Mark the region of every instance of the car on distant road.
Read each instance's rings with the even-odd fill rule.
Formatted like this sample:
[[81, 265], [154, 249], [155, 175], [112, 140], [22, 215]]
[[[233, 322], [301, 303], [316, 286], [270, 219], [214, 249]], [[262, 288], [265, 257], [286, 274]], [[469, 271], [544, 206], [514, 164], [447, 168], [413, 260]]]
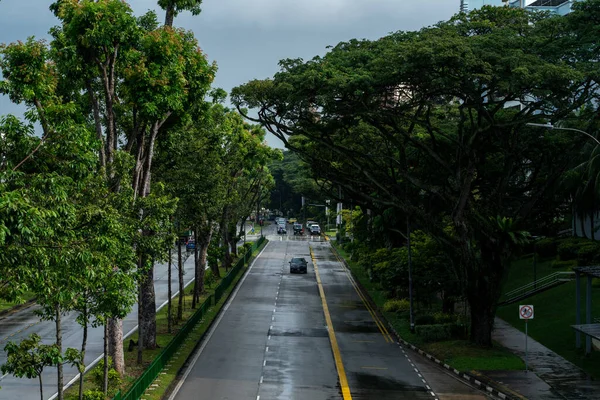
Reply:
[[194, 239], [190, 239], [186, 244], [186, 251], [190, 252], [194, 251], [195, 247], [195, 241]]
[[310, 226], [310, 231], [311, 235], [320, 235], [321, 233], [321, 229], [319, 225], [318, 224], [314, 224]]
[[293, 231], [294, 235], [302, 235], [303, 233], [303, 228], [301, 224], [297, 223], [296, 222], [293, 226]]
[[278, 225], [277, 233], [280, 234], [286, 234], [287, 232], [286, 227], [282, 225]]
[[290, 265], [290, 273], [298, 272], [299, 273], [307, 273], [307, 267], [308, 263], [306, 259], [302, 257], [293, 257], [289, 263]]

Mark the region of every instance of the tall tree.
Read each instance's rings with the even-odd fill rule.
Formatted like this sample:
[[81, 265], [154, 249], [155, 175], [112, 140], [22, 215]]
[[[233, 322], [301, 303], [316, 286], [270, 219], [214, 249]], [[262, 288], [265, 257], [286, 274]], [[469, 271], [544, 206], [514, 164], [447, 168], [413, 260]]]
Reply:
[[491, 345], [491, 332], [501, 283], [522, 230], [537, 210], [555, 206], [558, 178], [570, 167], [572, 154], [585, 138], [551, 135], [540, 143], [538, 131], [526, 128], [525, 124], [546, 117], [553, 121], [563, 118], [588, 101], [597, 89], [597, 82], [579, 70], [567, 56], [578, 45], [572, 39], [560, 49], [553, 42], [556, 19], [522, 10], [502, 7], [485, 7], [468, 15], [460, 14], [449, 21], [417, 32], [397, 32], [377, 41], [355, 40], [339, 44], [326, 55], [309, 61], [285, 60], [281, 62], [282, 70], [272, 79], [251, 82], [233, 90], [232, 97], [238, 107], [258, 108], [258, 120], [292, 149], [300, 153], [332, 188], [338, 186], [355, 202], [369, 208], [391, 207], [420, 226], [460, 261], [454, 272], [459, 278], [471, 309], [471, 340], [486, 347]]

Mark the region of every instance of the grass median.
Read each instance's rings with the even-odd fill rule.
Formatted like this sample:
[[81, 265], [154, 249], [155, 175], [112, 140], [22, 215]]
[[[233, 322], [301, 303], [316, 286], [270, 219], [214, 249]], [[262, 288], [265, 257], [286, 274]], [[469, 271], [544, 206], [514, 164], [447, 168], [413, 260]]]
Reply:
[[381, 313], [402, 339], [412, 344], [461, 372], [493, 370], [524, 370], [525, 366], [523, 360], [503, 347], [495, 343], [492, 348], [484, 348], [475, 345], [466, 340], [452, 340], [429, 343], [424, 342], [421, 337], [410, 330], [410, 322], [404, 314], [383, 311], [383, 307], [387, 299], [385, 293], [377, 282], [371, 281], [366, 270], [350, 259], [350, 257], [335, 241], [331, 241], [332, 245], [346, 262], [355, 278], [370, 297]]
[[[267, 243], [265, 240], [265, 244], [253, 252], [250, 260], [239, 272], [218, 303], [210, 307], [208, 311], [189, 334], [177, 352], [158, 376], [142, 397], [147, 400], [159, 400], [164, 398], [171, 388], [177, 377], [180, 370], [194, 350], [239, 281], [244, 275], [252, 261]], [[191, 309], [193, 283], [185, 290], [183, 319], [173, 326], [171, 335], [167, 331], [167, 305], [158, 311], [156, 320], [157, 328], [157, 342], [160, 347], [156, 349], [143, 351], [143, 361], [142, 365], [137, 365], [137, 347], [132, 351], [127, 351], [130, 340], [137, 342], [137, 332], [126, 339], [124, 345], [126, 369], [125, 375], [120, 386], [111, 391], [110, 400], [119, 388], [124, 395], [145, 370], [168, 344], [184, 324], [198, 309]], [[86, 373], [84, 380], [84, 390], [98, 390], [99, 387], [95, 377], [102, 374], [95, 372], [100, 365]], [[78, 384], [76, 383], [65, 392], [65, 400], [73, 400], [78, 398]], [[207, 297], [214, 293], [214, 289], [220, 281], [207, 288], [206, 293], [201, 296], [200, 305], [204, 302]], [[177, 307], [177, 298], [173, 298], [173, 314], [176, 315]], [[220, 268], [221, 276], [225, 276], [225, 270]]]

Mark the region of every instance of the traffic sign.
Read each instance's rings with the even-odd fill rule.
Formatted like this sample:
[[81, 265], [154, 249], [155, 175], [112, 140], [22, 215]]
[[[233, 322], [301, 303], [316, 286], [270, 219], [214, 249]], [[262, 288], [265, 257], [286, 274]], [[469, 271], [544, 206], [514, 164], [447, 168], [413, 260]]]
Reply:
[[534, 306], [532, 305], [519, 305], [519, 315], [520, 319], [529, 320], [534, 318]]

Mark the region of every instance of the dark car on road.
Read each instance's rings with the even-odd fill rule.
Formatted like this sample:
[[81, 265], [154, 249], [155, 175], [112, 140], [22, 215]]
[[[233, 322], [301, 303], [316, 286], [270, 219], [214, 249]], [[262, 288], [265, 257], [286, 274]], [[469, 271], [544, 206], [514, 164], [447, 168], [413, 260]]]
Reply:
[[302, 235], [303, 233], [303, 227], [301, 224], [297, 223], [296, 222], [293, 226], [293, 231], [294, 235]]
[[298, 272], [299, 273], [307, 273], [307, 267], [308, 263], [306, 259], [302, 257], [303, 258], [297, 257], [299, 258], [292, 258], [290, 262], [290, 273]]
[[282, 225], [278, 225], [277, 233], [280, 234], [286, 234], [287, 232], [286, 227]]

